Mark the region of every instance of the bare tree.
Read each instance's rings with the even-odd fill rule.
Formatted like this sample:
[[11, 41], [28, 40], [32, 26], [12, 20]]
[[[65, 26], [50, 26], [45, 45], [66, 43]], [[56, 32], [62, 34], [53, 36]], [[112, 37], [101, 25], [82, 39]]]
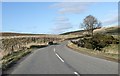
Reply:
[[102, 24], [99, 20], [97, 27], [95, 28], [101, 28], [102, 26]]
[[82, 21], [84, 22], [80, 25], [83, 27], [87, 30], [90, 35], [92, 35], [93, 38], [93, 30], [96, 28], [101, 28], [101, 22], [98, 21], [94, 16], [90, 15], [89, 15]]

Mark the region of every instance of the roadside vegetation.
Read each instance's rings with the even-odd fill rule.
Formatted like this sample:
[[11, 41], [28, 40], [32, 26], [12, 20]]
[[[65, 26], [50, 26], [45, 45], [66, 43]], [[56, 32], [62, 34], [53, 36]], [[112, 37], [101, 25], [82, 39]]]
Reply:
[[81, 47], [76, 44], [72, 42], [69, 42], [67, 46], [72, 49], [76, 51], [87, 55], [94, 56], [100, 58], [101, 58], [112, 61], [119, 62], [120, 62], [120, 61], [119, 57], [120, 59], [119, 55], [120, 57], [119, 53], [119, 49], [118, 51], [120, 44], [111, 44], [108, 46], [106, 46], [100, 50], [93, 49], [89, 49], [85, 47]]
[[119, 40], [110, 35], [99, 34], [95, 34], [92, 39], [92, 37], [86, 37], [82, 38], [77, 41], [73, 41], [73, 43], [80, 47], [85, 47], [83, 48], [91, 49], [99, 51], [102, 51], [104, 47], [107, 47], [111, 45], [109, 44], [115, 44], [113, 45], [119, 44]]
[[[86, 53], [90, 55], [98, 55], [102, 57], [106, 57], [104, 58], [108, 57], [106, 58], [109, 59], [111, 58], [113, 60], [118, 61], [119, 59], [119, 52], [118, 54], [119, 50], [118, 51], [119, 47], [119, 44], [120, 46], [119, 39], [119, 30], [120, 28], [118, 27], [116, 27], [102, 28], [101, 24], [103, 24], [97, 20], [94, 16], [90, 15], [88, 17], [87, 15], [85, 19], [84, 19], [82, 24], [80, 25], [86, 30], [85, 32], [87, 33], [83, 34], [83, 37], [81, 38], [71, 40], [70, 44], [68, 44], [68, 47], [75, 49], [76, 49], [81, 52], [84, 53]], [[95, 29], [98, 28], [97, 30]], [[100, 29], [102, 30], [99, 30]], [[97, 31], [94, 31], [95, 30]]]
[[46, 47], [46, 45], [38, 46], [37, 44], [36, 46], [34, 45], [29, 48], [24, 50], [21, 50], [13, 52], [12, 53], [5, 56], [1, 59], [2, 63], [2, 69], [3, 71], [6, 70], [11, 67], [15, 64], [18, 62], [16, 61], [18, 61], [29, 54], [33, 51], [39, 48]]
[[32, 52], [31, 51], [30, 49], [25, 51], [23, 50], [14, 52], [11, 54], [9, 54], [3, 57], [1, 61], [2, 61], [2, 70], [6, 70], [6, 69], [11, 67], [12, 66], [19, 60], [23, 57]]

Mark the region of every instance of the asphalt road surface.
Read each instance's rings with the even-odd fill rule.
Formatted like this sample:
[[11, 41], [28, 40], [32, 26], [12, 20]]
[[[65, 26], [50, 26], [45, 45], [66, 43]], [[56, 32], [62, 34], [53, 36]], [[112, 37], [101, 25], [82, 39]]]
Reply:
[[20, 63], [12, 72], [12, 74], [75, 74], [79, 76], [81, 74], [118, 74], [118, 63], [102, 59], [89, 56], [76, 52], [71, 49], [67, 47], [66, 46], [66, 42], [64, 42], [58, 45], [53, 45], [43, 48], [39, 48], [41, 49], [36, 50], [21, 62]]

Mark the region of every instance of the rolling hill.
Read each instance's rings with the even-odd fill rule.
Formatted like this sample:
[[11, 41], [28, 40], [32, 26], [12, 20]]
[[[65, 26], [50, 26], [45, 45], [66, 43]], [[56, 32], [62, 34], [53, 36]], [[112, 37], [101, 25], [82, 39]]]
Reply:
[[[106, 34], [117, 35], [120, 31], [120, 27], [116, 26], [111, 26], [113, 27], [104, 27], [97, 29], [94, 30], [94, 33], [101, 33]], [[83, 30], [76, 30], [78, 31], [73, 31], [60, 34], [62, 35], [82, 35], [87, 31]]]
[[[94, 30], [94, 33], [101, 33], [106, 34], [117, 35], [120, 31], [120, 27], [116, 26], [111, 26], [113, 27], [104, 27], [97, 29]], [[21, 33], [7, 32], [0, 32], [0, 36], [31, 36], [31, 35], [36, 36], [47, 35], [51, 35], [49, 34], [33, 34], [25, 33]], [[72, 31], [60, 34], [61, 35], [82, 35], [87, 31], [85, 30], [78, 30], [76, 31]]]
[[32, 34], [24, 33], [20, 33], [8, 32], [1, 32], [0, 35], [3, 36], [25, 36], [38, 35], [46, 35], [44, 34]]

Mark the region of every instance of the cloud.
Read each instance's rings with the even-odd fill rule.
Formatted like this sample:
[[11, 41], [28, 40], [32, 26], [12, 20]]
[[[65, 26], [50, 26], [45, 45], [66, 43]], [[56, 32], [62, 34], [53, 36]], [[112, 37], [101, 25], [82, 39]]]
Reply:
[[55, 21], [61, 22], [65, 22], [66, 20], [66, 22], [70, 20], [69, 19], [64, 17], [65, 16], [59, 16], [61, 17], [56, 17]]
[[56, 23], [57, 26], [53, 29], [57, 31], [62, 31], [72, 28], [72, 24], [70, 23]]
[[70, 13], [74, 14], [78, 14], [86, 11], [88, 6], [90, 3], [82, 2], [64, 2], [60, 3], [56, 3], [49, 7], [55, 8], [59, 8], [58, 11], [58, 13], [63, 14]]
[[63, 16], [59, 16], [61, 17], [57, 17], [54, 21], [55, 21], [54, 29], [53, 27], [52, 30], [54, 33], [61, 33], [66, 31], [67, 30], [71, 29], [73, 26], [69, 21], [69, 19]]
[[104, 20], [103, 23], [109, 25], [116, 23], [118, 23], [118, 17], [119, 16], [115, 15], [110, 17], [109, 18]]
[[[67, 14], [79, 14], [84, 12], [87, 11], [89, 4], [92, 4], [89, 2], [63, 2], [59, 3], [56, 3], [50, 6], [50, 8], [57, 8], [57, 12], [56, 10], [57, 13], [62, 15]], [[57, 33], [61, 33], [66, 31], [72, 29], [74, 25], [69, 21], [69, 19], [64, 16], [59, 16], [61, 17], [56, 17], [54, 21], [55, 21], [55, 27], [51, 30], [54, 32], [55, 31]]]

